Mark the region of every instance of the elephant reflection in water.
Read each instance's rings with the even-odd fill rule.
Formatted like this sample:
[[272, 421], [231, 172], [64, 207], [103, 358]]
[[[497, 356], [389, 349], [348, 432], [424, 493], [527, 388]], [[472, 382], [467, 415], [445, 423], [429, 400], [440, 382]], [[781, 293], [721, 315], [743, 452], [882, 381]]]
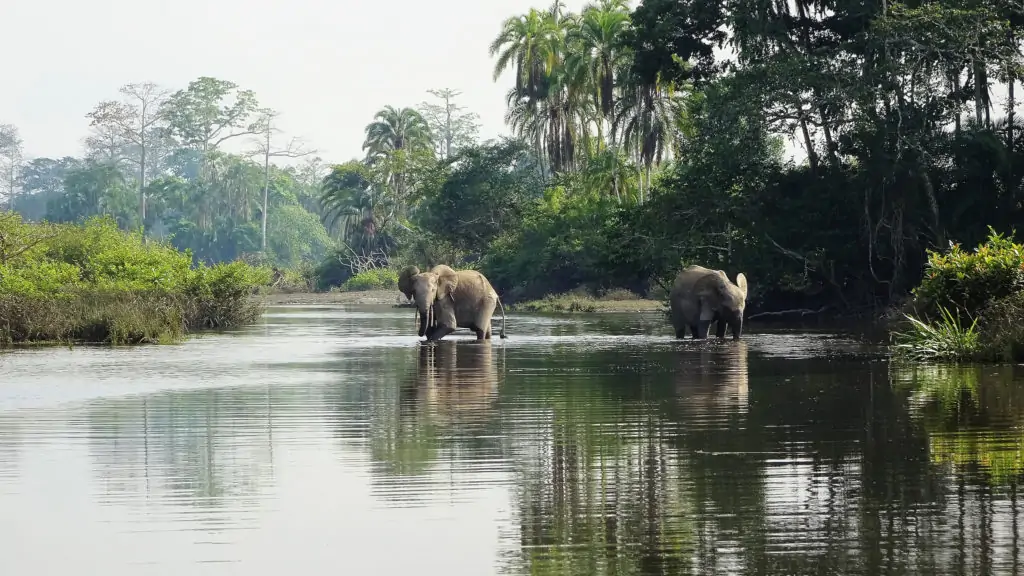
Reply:
[[696, 354], [687, 354], [683, 355], [676, 369], [676, 387], [680, 404], [689, 411], [709, 415], [728, 411], [746, 413], [748, 405], [748, 350], [745, 342], [739, 341], [717, 348], [702, 350]]
[[488, 340], [471, 340], [467, 341], [439, 341], [420, 345], [418, 365], [415, 376], [414, 392], [417, 405], [442, 423], [456, 422], [485, 421], [497, 395], [498, 385], [498, 372], [494, 350]]

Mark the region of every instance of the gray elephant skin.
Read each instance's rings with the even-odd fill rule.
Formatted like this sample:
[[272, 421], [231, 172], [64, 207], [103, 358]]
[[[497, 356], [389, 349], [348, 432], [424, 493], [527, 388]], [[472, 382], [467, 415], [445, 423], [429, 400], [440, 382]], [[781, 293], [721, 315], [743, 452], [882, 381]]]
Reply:
[[423, 273], [415, 266], [406, 267], [399, 276], [399, 291], [415, 301], [419, 315], [418, 336], [426, 336], [427, 340], [438, 340], [451, 333], [457, 328], [469, 328], [475, 332], [478, 340], [490, 339], [492, 335], [491, 324], [496, 305], [502, 308], [502, 328], [498, 335], [505, 339], [505, 312], [498, 296], [489, 282], [481, 273], [471, 270], [456, 271], [445, 265], [438, 265]]
[[699, 339], [707, 338], [711, 323], [717, 321], [716, 334], [717, 338], [724, 338], [726, 326], [730, 327], [734, 339], [739, 339], [742, 333], [743, 317], [747, 293], [747, 282], [744, 273], [738, 273], [735, 285], [722, 270], [711, 270], [694, 264], [679, 272], [670, 293], [671, 321], [677, 338], [684, 338], [688, 328], [694, 338]]

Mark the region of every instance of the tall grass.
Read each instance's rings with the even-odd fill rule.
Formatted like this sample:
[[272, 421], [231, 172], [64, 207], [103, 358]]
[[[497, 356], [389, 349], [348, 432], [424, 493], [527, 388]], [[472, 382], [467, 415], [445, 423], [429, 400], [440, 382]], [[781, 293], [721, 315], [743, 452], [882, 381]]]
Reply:
[[977, 328], [978, 319], [974, 318], [969, 326], [964, 327], [958, 313], [955, 317], [946, 307], [938, 306], [941, 316], [938, 322], [928, 323], [920, 320], [908, 314], [903, 314], [910, 323], [910, 331], [893, 333], [894, 344], [893, 349], [895, 357], [911, 360], [950, 360], [954, 361], [976, 359], [982, 351], [981, 342]]

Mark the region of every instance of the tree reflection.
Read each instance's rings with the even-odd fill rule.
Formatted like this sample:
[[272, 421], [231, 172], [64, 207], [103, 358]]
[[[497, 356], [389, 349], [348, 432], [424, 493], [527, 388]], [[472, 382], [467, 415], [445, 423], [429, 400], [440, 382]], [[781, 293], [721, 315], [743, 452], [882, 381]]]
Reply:
[[147, 499], [167, 500], [184, 505], [215, 509], [225, 505], [255, 504], [263, 489], [272, 479], [272, 405], [283, 400], [270, 398], [271, 387], [253, 389], [209, 389], [98, 401], [87, 407], [84, 422], [73, 423], [86, 426], [94, 473], [99, 477], [108, 501], [138, 501], [141, 494]]
[[[682, 421], [689, 421], [698, 437], [701, 419], [713, 423], [732, 418], [741, 419], [747, 405], [747, 349], [742, 344], [711, 350], [670, 352], [606, 350], [584, 355], [570, 362], [560, 358], [556, 369], [528, 381], [507, 381], [518, 396], [538, 396], [544, 401], [533, 407], [528, 421], [537, 429], [520, 431], [514, 436], [530, 438], [534, 446], [518, 448], [517, 464], [520, 470], [516, 497], [523, 549], [511, 560], [510, 571], [538, 574], [677, 574], [713, 564], [715, 546], [701, 526], [700, 502], [694, 499], [698, 473], [691, 451], [678, 449]], [[636, 365], [635, 353], [663, 368], [639, 374], [619, 373], [612, 367]]]
[[20, 456], [23, 439], [20, 420], [18, 417], [0, 416], [0, 480], [17, 475], [19, 470]]

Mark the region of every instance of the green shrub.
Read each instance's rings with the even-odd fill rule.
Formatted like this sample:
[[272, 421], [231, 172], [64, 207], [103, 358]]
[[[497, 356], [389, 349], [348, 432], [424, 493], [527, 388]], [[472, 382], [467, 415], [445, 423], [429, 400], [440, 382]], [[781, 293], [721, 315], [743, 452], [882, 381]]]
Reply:
[[[912, 359], [1011, 361], [1024, 359], [1024, 247], [990, 229], [988, 240], [970, 253], [954, 244], [945, 254], [930, 251], [925, 275], [920, 286], [915, 289], [909, 306], [915, 314], [903, 314], [911, 324], [909, 330], [894, 334], [896, 356]], [[967, 328], [959, 318], [964, 315], [975, 318]]]
[[913, 292], [913, 305], [919, 314], [928, 317], [937, 315], [941, 307], [951, 307], [974, 313], [978, 312], [994, 301], [1008, 297], [1024, 289], [1024, 247], [990, 229], [988, 240], [972, 252], [964, 251], [955, 243], [945, 254], [929, 251], [925, 274], [921, 284]]
[[966, 329], [960, 319], [944, 307], [940, 307], [941, 320], [933, 323], [927, 323], [907, 315], [911, 329], [905, 332], [894, 333], [894, 349], [896, 356], [913, 360], [967, 360], [975, 358], [983, 352], [977, 328], [978, 321], [976, 317]]
[[386, 290], [397, 289], [398, 281], [398, 271], [388, 268], [378, 268], [364, 271], [357, 274], [348, 279], [340, 288], [344, 291], [355, 291]]
[[0, 213], [0, 343], [39, 341], [75, 341], [133, 343], [177, 340], [190, 330], [241, 325], [255, 320], [263, 308], [251, 295], [270, 280], [270, 269], [237, 262], [192, 268], [192, 254], [179, 252], [165, 242], [145, 241], [139, 233], [121, 232], [111, 218], [95, 217], [80, 225], [24, 224], [16, 214]]

